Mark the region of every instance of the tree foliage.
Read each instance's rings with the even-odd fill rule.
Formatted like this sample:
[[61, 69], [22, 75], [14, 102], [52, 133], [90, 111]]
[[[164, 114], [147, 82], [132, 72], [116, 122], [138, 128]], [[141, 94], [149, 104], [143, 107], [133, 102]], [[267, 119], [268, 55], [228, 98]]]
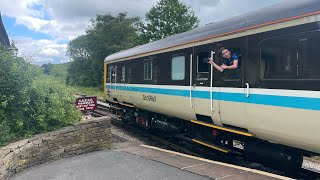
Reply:
[[65, 84], [66, 84], [67, 76], [68, 73], [67, 70], [69, 63], [59, 64], [55, 64], [47, 63], [49, 64], [44, 64], [41, 66], [44, 74], [49, 75], [59, 80]]
[[80, 117], [80, 112], [74, 108], [75, 99], [72, 89], [67, 88], [65, 84], [53, 77], [44, 75], [36, 78], [31, 85], [28, 91], [28, 96], [27, 98], [29, 106], [28, 112], [29, 118], [27, 119], [29, 125], [32, 125], [32, 127], [24, 127], [29, 131], [36, 133], [48, 131], [57, 129], [77, 121]]
[[195, 15], [194, 11], [191, 10], [191, 8], [182, 3], [180, 0], [160, 0], [156, 6], [152, 7], [152, 9], [146, 14], [146, 18], [147, 22], [143, 27], [142, 35], [145, 42], [155, 41], [166, 37], [172, 35], [184, 32], [197, 27], [199, 23], [199, 19]]
[[67, 125], [68, 123], [78, 121], [80, 118], [80, 112], [74, 108], [75, 97], [72, 92], [68, 90], [64, 83], [57, 81], [52, 78], [45, 77], [42, 72], [41, 68], [30, 64], [23, 59], [15, 56], [14, 53], [3, 50], [0, 49], [0, 146], [3, 145], [13, 139], [51, 130]]
[[127, 17], [127, 13], [119, 13], [116, 17], [109, 14], [103, 15], [97, 15], [96, 18], [91, 20], [91, 26], [86, 30], [86, 34], [78, 37], [69, 43], [67, 52], [69, 56], [73, 61], [68, 69], [68, 76], [67, 80], [69, 84], [84, 86], [98, 86], [102, 85], [103, 79], [103, 62], [105, 57], [113, 53], [133, 47], [139, 43], [138, 31], [140, 22], [140, 18], [136, 17]]

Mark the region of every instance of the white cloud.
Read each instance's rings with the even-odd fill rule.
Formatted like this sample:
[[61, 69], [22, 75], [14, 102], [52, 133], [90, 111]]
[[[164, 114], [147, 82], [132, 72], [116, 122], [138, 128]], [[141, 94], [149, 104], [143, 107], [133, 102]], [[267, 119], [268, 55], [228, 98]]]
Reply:
[[[1, 0], [0, 5], [2, 14], [16, 19], [16, 24], [25, 26], [32, 31], [47, 34], [55, 40], [47, 40], [46, 44], [43, 40], [35, 40], [30, 37], [9, 37], [18, 43], [17, 46], [21, 51], [25, 50], [30, 52], [34, 52], [34, 58], [36, 62], [42, 60], [47, 61], [64, 62], [67, 60], [66, 53], [66, 44], [60, 45], [56, 42], [63, 41], [68, 41], [84, 33], [87, 27], [91, 24], [90, 19], [94, 18], [98, 14], [104, 14], [108, 13], [115, 15], [121, 12], [128, 12], [128, 16], [139, 16], [144, 20], [145, 14], [160, 0], [106, 0], [69, 0], [65, 1], [59, 0]], [[212, 22], [216, 22], [225, 19], [229, 17], [239, 15], [283, 0], [266, 0], [262, 1], [252, 0], [241, 0], [241, 4], [238, 0], [203, 0], [199, 1], [189, 0], [181, 0], [193, 9], [200, 20], [200, 26]], [[46, 47], [50, 45], [56, 47]]]
[[28, 16], [23, 16], [18, 18], [17, 17], [16, 23], [19, 24], [25, 25], [28, 29], [36, 31], [40, 31], [41, 30], [43, 26], [47, 25], [47, 24], [51, 22], [44, 20]]
[[61, 63], [68, 62], [68, 58], [65, 56], [66, 52], [67, 46], [66, 44], [59, 44], [54, 41], [56, 40], [49, 40], [45, 39], [39, 40], [35, 40], [31, 38], [25, 37], [13, 37], [16, 43], [16, 45], [19, 50], [18, 55], [21, 56], [25, 57], [28, 59], [33, 59], [33, 63], [35, 64], [54, 63]]

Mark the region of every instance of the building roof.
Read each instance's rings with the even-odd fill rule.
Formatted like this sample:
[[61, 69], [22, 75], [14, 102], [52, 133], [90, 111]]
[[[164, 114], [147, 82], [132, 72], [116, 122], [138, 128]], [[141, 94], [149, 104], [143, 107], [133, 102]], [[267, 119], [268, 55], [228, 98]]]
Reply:
[[10, 46], [10, 42], [6, 31], [2, 21], [1, 12], [0, 14], [0, 45], [6, 46]]
[[224, 20], [219, 22], [211, 23], [202, 27], [198, 27], [192, 30], [179, 34], [174, 35], [163, 39], [129, 49], [118, 52], [110, 55], [105, 58], [105, 62], [110, 61], [116, 60], [128, 57], [147, 53], [177, 46], [181, 45], [190, 44], [195, 42], [202, 41], [211, 37], [219, 36], [223, 36], [227, 33], [231, 32], [235, 32], [239, 30], [258, 27], [261, 25], [268, 25], [269, 22], [275, 22], [301, 16], [307, 15], [320, 14], [320, 1], [316, 0], [311, 0], [295, 1], [290, 0], [277, 4], [261, 9], [242, 15]]

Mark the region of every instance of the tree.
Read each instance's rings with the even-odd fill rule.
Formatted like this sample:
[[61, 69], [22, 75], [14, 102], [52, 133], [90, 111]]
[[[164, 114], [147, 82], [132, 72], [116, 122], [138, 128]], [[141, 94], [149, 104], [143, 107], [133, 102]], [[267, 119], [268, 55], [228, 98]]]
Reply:
[[138, 26], [141, 22], [139, 17], [127, 17], [127, 13], [120, 13], [115, 17], [109, 14], [103, 15], [97, 15], [96, 18], [91, 20], [92, 24], [86, 31], [86, 34], [78, 37], [69, 43], [67, 52], [69, 56], [73, 61], [68, 69], [68, 75], [67, 80], [69, 84], [85, 86], [97, 86], [102, 85], [103, 79], [103, 62], [105, 57], [113, 53], [136, 46], [139, 42], [138, 30]]
[[50, 75], [51, 70], [52, 72], [53, 64], [49, 63], [48, 64], [44, 64], [40, 67], [42, 67], [44, 73], [48, 75]]
[[156, 6], [153, 6], [151, 10], [147, 14], [146, 12], [146, 17], [147, 23], [143, 26], [142, 31], [142, 36], [146, 43], [147, 42], [158, 40], [166, 37], [172, 35], [184, 32], [194, 28], [198, 26], [199, 22], [198, 18], [195, 15], [194, 11], [190, 10], [190, 8], [185, 5], [179, 0], [160, 0]]
[[40, 67], [30, 64], [23, 58], [17, 57], [13, 51], [4, 50], [0, 48], [0, 146], [4, 145], [14, 139], [32, 135], [38, 133], [59, 128], [80, 119], [80, 113], [74, 106], [75, 99], [74, 94], [66, 85], [55, 79], [43, 75]]

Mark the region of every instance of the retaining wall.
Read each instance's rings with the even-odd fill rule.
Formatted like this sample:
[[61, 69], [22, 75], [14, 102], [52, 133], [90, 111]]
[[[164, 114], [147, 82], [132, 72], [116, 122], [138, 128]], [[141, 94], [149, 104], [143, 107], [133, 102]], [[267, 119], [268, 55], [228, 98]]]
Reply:
[[38, 165], [43, 163], [77, 155], [103, 149], [111, 149], [111, 121], [109, 117], [101, 117], [77, 123], [76, 123], [71, 126], [66, 127], [60, 130], [37, 135], [29, 139], [22, 140], [8, 145], [0, 149], [0, 180], [5, 179], [9, 179], [12, 175], [32, 166]]

